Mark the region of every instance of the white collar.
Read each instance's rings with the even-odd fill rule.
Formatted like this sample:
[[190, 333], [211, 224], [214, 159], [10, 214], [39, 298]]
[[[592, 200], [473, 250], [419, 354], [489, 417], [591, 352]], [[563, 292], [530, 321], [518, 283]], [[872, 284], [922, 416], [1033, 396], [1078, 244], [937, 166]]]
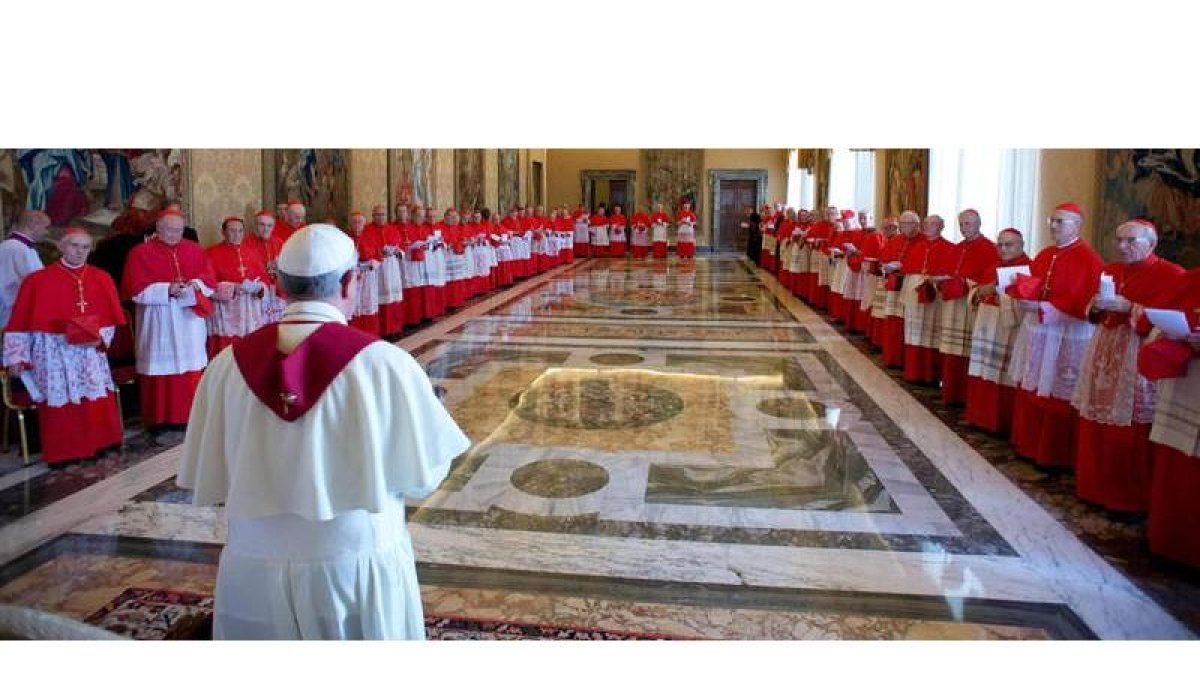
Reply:
[[348, 323], [344, 314], [337, 307], [322, 301], [293, 301], [288, 304], [283, 314], [283, 320], [298, 319], [319, 320], [323, 322], [336, 322], [344, 324]]

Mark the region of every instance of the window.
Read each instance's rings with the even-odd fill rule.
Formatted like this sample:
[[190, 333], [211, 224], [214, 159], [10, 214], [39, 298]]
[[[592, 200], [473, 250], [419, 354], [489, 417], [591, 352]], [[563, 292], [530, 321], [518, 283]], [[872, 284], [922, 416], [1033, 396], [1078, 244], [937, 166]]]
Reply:
[[798, 150], [789, 150], [786, 203], [792, 207], [809, 209], [814, 208], [815, 182], [811, 169], [798, 167]]
[[962, 239], [957, 227], [957, 214], [969, 207], [980, 212], [983, 234], [993, 240], [1000, 230], [1010, 227], [1020, 230], [1029, 242], [1034, 230], [1038, 153], [1033, 150], [961, 149], [931, 149], [929, 176], [929, 213], [942, 216], [947, 224], [944, 236], [953, 242]]
[[875, 151], [868, 150], [834, 149], [831, 154], [829, 190], [829, 204], [841, 209], [866, 210], [874, 212], [875, 190]]

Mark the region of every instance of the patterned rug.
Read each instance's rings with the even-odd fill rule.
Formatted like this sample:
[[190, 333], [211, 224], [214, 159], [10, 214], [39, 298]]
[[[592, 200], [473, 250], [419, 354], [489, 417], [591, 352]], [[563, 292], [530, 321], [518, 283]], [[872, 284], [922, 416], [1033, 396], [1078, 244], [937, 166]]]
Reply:
[[[211, 596], [189, 592], [146, 588], [127, 588], [114, 599], [85, 619], [88, 623], [136, 640], [211, 640], [213, 603]], [[574, 626], [562, 626], [480, 620], [461, 617], [426, 616], [426, 639], [435, 640], [663, 640], [687, 639], [674, 636], [618, 631], [606, 631]]]

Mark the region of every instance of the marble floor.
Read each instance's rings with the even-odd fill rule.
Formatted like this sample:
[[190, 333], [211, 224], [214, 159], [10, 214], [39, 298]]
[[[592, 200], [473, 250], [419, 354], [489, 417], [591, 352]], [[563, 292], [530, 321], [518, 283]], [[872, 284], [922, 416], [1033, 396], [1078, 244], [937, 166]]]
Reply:
[[[445, 392], [444, 403], [475, 443], [436, 493], [408, 508], [426, 609], [429, 614], [711, 639], [1192, 639], [1193, 618], [1157, 600], [1068, 526], [948, 420], [878, 366], [868, 353], [755, 268], [734, 257], [712, 256], [689, 262], [583, 261], [497, 293], [401, 341]], [[179, 451], [130, 434], [134, 449], [69, 474], [24, 469], [0, 478], [0, 600], [85, 617], [131, 586], [210, 593], [226, 525], [220, 508], [195, 508], [172, 482]]]

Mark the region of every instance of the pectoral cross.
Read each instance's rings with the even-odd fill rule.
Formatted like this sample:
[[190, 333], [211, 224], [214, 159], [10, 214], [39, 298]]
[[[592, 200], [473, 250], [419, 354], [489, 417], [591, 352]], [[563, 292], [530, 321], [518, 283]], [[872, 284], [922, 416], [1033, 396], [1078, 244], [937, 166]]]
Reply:
[[284, 415], [287, 415], [289, 410], [289, 406], [295, 404], [299, 398], [297, 394], [290, 392], [281, 392], [280, 396], [283, 406], [283, 411]]
[[239, 273], [244, 281], [246, 277], [246, 268], [239, 246], [234, 250], [236, 250], [239, 263], [238, 269]]
[[80, 275], [76, 275], [66, 267], [65, 262], [59, 267], [69, 275], [76, 284], [79, 300], [76, 304], [79, 309], [81, 315], [85, 313], [88, 304], [85, 299], [84, 286], [84, 277], [86, 274], [86, 268], [81, 269]]

